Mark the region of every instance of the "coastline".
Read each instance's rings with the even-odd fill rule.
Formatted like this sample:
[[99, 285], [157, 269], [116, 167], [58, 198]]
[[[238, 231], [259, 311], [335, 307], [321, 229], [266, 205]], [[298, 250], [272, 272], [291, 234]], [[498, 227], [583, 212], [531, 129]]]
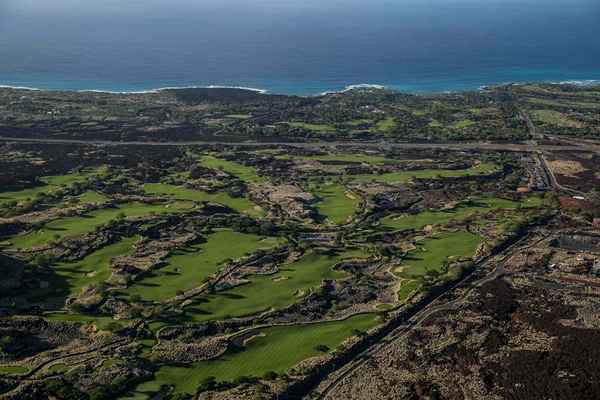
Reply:
[[171, 90], [202, 89], [222, 89], [243, 90], [255, 92], [260, 94], [281, 95], [305, 97], [316, 97], [344, 93], [354, 90], [368, 89], [383, 90], [413, 94], [428, 94], [432, 95], [441, 94], [447, 94], [474, 91], [483, 91], [492, 86], [507, 85], [550, 84], [572, 85], [582, 87], [595, 86], [600, 85], [600, 79], [582, 79], [580, 80], [566, 80], [562, 81], [552, 80], [508, 81], [483, 84], [474, 87], [461, 90], [429, 90], [413, 91], [402, 89], [402, 85], [362, 83], [348, 85], [341, 89], [335, 90], [334, 89], [312, 94], [287, 93], [277, 92], [267, 89], [244, 86], [210, 85], [158, 86], [160, 87], [138, 90], [115, 90], [86, 88], [78, 89], [44, 88], [25, 86], [20, 84], [12, 85], [8, 83], [0, 83], [0, 89], [7, 89], [48, 92], [92, 93], [117, 94], [123, 95], [128, 94], [151, 94]]

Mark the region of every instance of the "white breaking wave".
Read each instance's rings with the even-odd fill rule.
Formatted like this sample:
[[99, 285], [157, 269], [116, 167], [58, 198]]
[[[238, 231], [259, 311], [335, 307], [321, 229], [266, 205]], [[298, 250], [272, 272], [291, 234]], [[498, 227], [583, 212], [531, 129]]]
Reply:
[[232, 89], [245, 90], [265, 94], [269, 92], [268, 90], [241, 86], [222, 86], [218, 85], [198, 86], [162, 87], [154, 89], [142, 90], [137, 91], [133, 90], [127, 91], [117, 91], [98, 89], [82, 89], [78, 90], [66, 89], [43, 89], [31, 87], [10, 85], [0, 85], [0, 88], [35, 91], [63, 91], [67, 92], [90, 93], [122, 94], [147, 94], [158, 93], [162, 91], [171, 90], [196, 89]]
[[324, 95], [340, 93], [345, 93], [353, 90], [368, 89], [375, 89], [382, 90], [386, 88], [384, 85], [376, 84], [357, 84], [353, 85], [349, 85], [344, 88], [344, 89], [337, 91], [327, 91], [320, 93], [320, 95]]

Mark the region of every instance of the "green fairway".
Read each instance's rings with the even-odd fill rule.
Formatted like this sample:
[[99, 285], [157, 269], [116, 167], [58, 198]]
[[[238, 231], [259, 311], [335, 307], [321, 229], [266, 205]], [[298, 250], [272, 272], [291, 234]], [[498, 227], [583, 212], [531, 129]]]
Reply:
[[399, 289], [397, 293], [399, 303], [405, 303], [411, 296], [422, 288], [422, 284], [416, 280], [403, 280]]
[[405, 279], [412, 279], [423, 277], [429, 271], [443, 272], [444, 263], [448, 258], [457, 257], [473, 257], [482, 240], [479, 236], [463, 231], [442, 234], [435, 237], [429, 238], [416, 244], [416, 249], [408, 253], [401, 265], [393, 272], [398, 276]]
[[57, 276], [67, 283], [68, 287], [69, 296], [75, 296], [79, 294], [83, 288], [91, 284], [96, 284], [104, 282], [110, 277], [111, 271], [111, 259], [128, 253], [132, 250], [133, 244], [140, 238], [136, 237], [124, 238], [118, 242], [107, 246], [89, 255], [80, 261], [72, 263], [61, 263], [52, 268]]
[[90, 175], [83, 173], [73, 173], [59, 176], [48, 176], [40, 179], [44, 184], [44, 185], [13, 192], [0, 192], [0, 205], [13, 201], [19, 203], [30, 200], [43, 193], [50, 194], [62, 188], [77, 182], [83, 182]]
[[142, 299], [150, 301], [162, 301], [176, 296], [179, 290], [186, 291], [202, 285], [205, 279], [223, 267], [223, 262], [227, 259], [236, 259], [260, 249], [268, 249], [276, 246], [281, 240], [274, 238], [261, 238], [260, 236], [241, 233], [228, 230], [219, 230], [208, 236], [206, 243], [192, 245], [187, 248], [175, 251], [167, 260], [168, 265], [153, 272], [153, 275], [135, 283], [125, 291], [123, 295], [139, 295]]
[[387, 183], [407, 183], [414, 179], [432, 179], [441, 178], [462, 177], [469, 176], [488, 175], [498, 171], [498, 167], [496, 165], [489, 163], [482, 163], [468, 169], [458, 170], [431, 169], [408, 171], [403, 171], [388, 173], [377, 175], [359, 175], [351, 176], [352, 179], [358, 181], [375, 181]]
[[201, 158], [201, 164], [205, 167], [215, 169], [219, 169], [231, 174], [248, 183], [260, 183], [266, 180], [257, 174], [255, 168], [246, 166], [242, 164], [207, 155], [202, 157]]
[[206, 192], [169, 184], [157, 183], [147, 183], [143, 185], [143, 189], [148, 195], [169, 197], [173, 199], [200, 202], [207, 201], [221, 204], [239, 212], [254, 216], [263, 216], [264, 212], [261, 208], [244, 197], [234, 198], [223, 192], [211, 193]]
[[461, 221], [476, 213], [485, 213], [495, 209], [513, 209], [517, 207], [518, 203], [509, 200], [497, 198], [484, 198], [486, 197], [463, 202], [453, 209], [445, 211], [424, 211], [417, 214], [403, 214], [399, 216], [390, 216], [386, 217], [381, 220], [381, 227], [396, 230], [414, 229], [419, 230], [428, 225], [433, 225], [446, 224], [451, 221]]
[[199, 322], [251, 315], [271, 309], [279, 309], [289, 306], [311, 290], [321, 284], [322, 280], [338, 278], [344, 276], [343, 272], [333, 270], [333, 266], [346, 257], [355, 253], [349, 253], [332, 256], [309, 253], [294, 263], [281, 266], [279, 272], [273, 275], [265, 276], [249, 276], [250, 283], [222, 292], [207, 296], [185, 311], [191, 320]]
[[536, 121], [547, 124], [561, 127], [574, 128], [579, 128], [583, 126], [581, 122], [571, 119], [564, 114], [557, 111], [551, 110], [532, 110], [531, 113]]
[[300, 122], [286, 122], [290, 127], [303, 129], [317, 133], [332, 133], [336, 131], [335, 127], [330, 125], [324, 124], [315, 124]]
[[375, 127], [376, 131], [386, 134], [388, 134], [392, 132], [396, 127], [396, 122], [395, 118], [391, 117], [388, 117], [383, 120], [378, 122]]
[[11, 248], [31, 248], [46, 244], [53, 240], [59, 240], [68, 237], [83, 235], [92, 232], [98, 227], [123, 215], [127, 217], [136, 217], [149, 215], [153, 213], [162, 214], [180, 212], [190, 210], [194, 204], [187, 202], [176, 202], [171, 204], [160, 204], [152, 205], [141, 203], [129, 203], [120, 205], [119, 207], [96, 210], [82, 216], [61, 218], [50, 222], [46, 224], [39, 230], [21, 236], [17, 236], [10, 239]]
[[310, 191], [320, 199], [315, 205], [315, 208], [320, 215], [327, 217], [327, 219], [335, 224], [342, 224], [348, 221], [351, 216], [355, 214], [357, 208], [360, 203], [359, 196], [349, 191], [342, 185], [331, 182], [326, 182], [318, 187], [312, 184]]
[[197, 387], [202, 380], [212, 376], [218, 381], [232, 381], [241, 376], [260, 377], [271, 370], [279, 374], [284, 373], [301, 361], [321, 354], [315, 347], [324, 346], [333, 350], [357, 330], [365, 331], [377, 325], [379, 320], [375, 314], [357, 315], [342, 322], [326, 322], [300, 326], [282, 327], [275, 327], [260, 330], [260, 335], [251, 338], [240, 351], [227, 353], [216, 360], [198, 362], [189, 367], [164, 366], [155, 373], [155, 380], [141, 384], [135, 391], [138, 395], [148, 395], [158, 390], [161, 385], [173, 385], [175, 393], [195, 393]]
[[28, 372], [28, 368], [24, 367], [25, 366], [11, 365], [0, 365], [0, 377], [1, 375], [22, 374]]
[[397, 161], [380, 156], [361, 154], [328, 154], [324, 155], [299, 156], [295, 155], [279, 155], [275, 158], [293, 160], [312, 160], [325, 162], [332, 161], [344, 163], [344, 162], [351, 163], [380, 164], [391, 164], [399, 162]]
[[87, 191], [76, 197], [76, 200], [77, 198], [79, 204], [96, 204], [105, 203], [108, 199], [107, 197], [97, 192], [93, 191]]
[[[91, 324], [95, 325], [98, 329], [102, 330], [106, 330], [109, 325], [116, 322], [111, 316], [93, 315], [74, 314], [66, 313], [53, 313], [44, 315], [44, 318], [50, 321], [69, 322], [84, 324]], [[126, 322], [123, 322], [124, 325]]]

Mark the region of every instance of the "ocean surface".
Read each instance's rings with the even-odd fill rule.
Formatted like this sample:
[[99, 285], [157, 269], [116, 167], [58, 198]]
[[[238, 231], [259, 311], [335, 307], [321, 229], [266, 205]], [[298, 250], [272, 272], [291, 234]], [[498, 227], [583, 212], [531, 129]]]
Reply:
[[497, 83], [533, 81], [600, 81], [600, 0], [95, 0], [0, 0], [0, 85], [63, 90], [143, 91], [162, 87], [229, 86], [263, 89], [275, 93], [310, 95], [339, 90], [358, 84], [373, 84], [410, 92], [438, 92], [464, 90]]

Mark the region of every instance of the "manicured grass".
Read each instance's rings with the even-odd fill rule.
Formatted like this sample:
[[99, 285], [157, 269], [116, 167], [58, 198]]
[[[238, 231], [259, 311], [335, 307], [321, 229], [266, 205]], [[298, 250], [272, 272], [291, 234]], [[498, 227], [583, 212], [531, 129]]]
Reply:
[[388, 134], [392, 132], [396, 127], [396, 123], [395, 118], [391, 117], [388, 117], [383, 120], [378, 122], [375, 127], [376, 131], [386, 134]]
[[399, 289], [397, 293], [399, 303], [404, 303], [415, 293], [422, 289], [422, 284], [416, 280], [403, 280]]
[[452, 124], [451, 127], [451, 128], [458, 129], [463, 129], [470, 126], [475, 125], [477, 124], [474, 121], [467, 119], [464, 120], [458, 121]]
[[580, 128], [583, 126], [580, 122], [570, 119], [562, 113], [552, 110], [532, 110], [531, 113], [536, 121], [551, 125], [562, 127], [575, 128]]
[[426, 179], [445, 178], [470, 176], [487, 175], [495, 172], [498, 170], [498, 166], [490, 163], [482, 163], [471, 168], [462, 170], [427, 169], [423, 170], [391, 172], [379, 175], [357, 175], [350, 177], [355, 180], [362, 181], [375, 181], [389, 183], [406, 183], [414, 179]]
[[253, 216], [263, 216], [264, 212], [261, 208], [244, 197], [234, 198], [223, 192], [214, 193], [210, 193], [174, 185], [161, 183], [146, 183], [142, 186], [147, 195], [169, 197], [173, 199], [179, 200], [200, 202], [207, 201], [222, 204], [241, 213], [244, 213]]
[[217, 169], [221, 169], [226, 172], [236, 176], [242, 180], [251, 183], [259, 183], [264, 182], [264, 179], [257, 174], [255, 169], [238, 163], [222, 159], [212, 156], [206, 155], [201, 158], [201, 164], [208, 168]]
[[83, 173], [73, 173], [59, 176], [48, 176], [40, 179], [44, 184], [44, 185], [13, 192], [0, 192], [0, 205], [11, 201], [15, 201], [18, 203], [26, 201], [34, 198], [39, 194], [43, 193], [50, 194], [58, 190], [62, 187], [68, 186], [76, 182], [82, 182], [90, 175]]
[[336, 129], [333, 126], [324, 124], [313, 124], [301, 122], [286, 122], [291, 127], [298, 128], [318, 133], [330, 133], [335, 132]]
[[90, 204], [105, 203], [108, 199], [107, 197], [101, 194], [94, 191], [87, 191], [76, 197], [78, 198], [79, 204]]
[[153, 213], [161, 214], [181, 212], [192, 209], [193, 204], [188, 202], [177, 202], [170, 204], [160, 204], [152, 205], [134, 202], [121, 205], [116, 208], [111, 208], [96, 210], [82, 216], [62, 218], [48, 223], [38, 230], [25, 235], [13, 237], [10, 241], [12, 248], [30, 248], [46, 244], [53, 240], [59, 240], [68, 237], [83, 235], [91, 232], [101, 225], [105, 224], [123, 214], [127, 217], [136, 217], [149, 215]]
[[315, 206], [316, 210], [322, 215], [335, 224], [344, 224], [355, 213], [360, 201], [359, 196], [350, 192], [342, 185], [331, 182], [327, 182], [318, 187], [312, 186], [309, 190], [320, 199]]
[[361, 154], [329, 154], [325, 155], [305, 156], [297, 156], [281, 155], [276, 158], [283, 159], [308, 160], [325, 161], [323, 162], [331, 161], [353, 163], [378, 164], [391, 164], [399, 162], [397, 161], [380, 156]]
[[256, 314], [271, 309], [278, 309], [286, 307], [292, 304], [312, 289], [320, 285], [323, 279], [334, 279], [344, 276], [344, 272], [334, 271], [333, 266], [339, 262], [346, 256], [355, 255], [351, 253], [332, 256], [309, 253], [294, 263], [280, 266], [280, 271], [274, 275], [262, 276], [251, 276], [247, 278], [251, 282], [226, 291], [207, 296], [186, 310], [192, 320], [198, 322], [231, 318]]
[[15, 365], [0, 365], [0, 375], [22, 374], [28, 372], [28, 370], [26, 367]]
[[248, 114], [229, 114], [231, 115], [227, 115], [226, 117], [234, 119], [239, 119], [243, 120], [251, 118], [252, 116]]
[[381, 222], [382, 227], [397, 230], [414, 229], [418, 230], [423, 228], [428, 225], [441, 225], [446, 224], [451, 221], [461, 221], [476, 213], [485, 213], [494, 209], [512, 209], [516, 208], [518, 203], [509, 200], [497, 198], [478, 198], [471, 201], [463, 202], [453, 209], [446, 211], [426, 211], [416, 214], [403, 214], [399, 216], [389, 216], [382, 219]]
[[219, 230], [208, 236], [206, 243], [192, 245], [187, 248], [175, 251], [167, 260], [168, 265], [154, 272], [153, 276], [144, 279], [135, 283], [124, 292], [125, 295], [139, 295], [142, 299], [150, 301], [162, 301], [176, 296], [179, 290], [185, 291], [201, 286], [205, 279], [222, 268], [225, 260], [229, 258], [236, 259], [260, 249], [270, 249], [282, 241], [275, 238], [263, 238], [259, 236], [241, 233], [228, 230]]
[[600, 109], [600, 104], [598, 103], [572, 101], [560, 99], [554, 100], [534, 98], [527, 99], [530, 103], [542, 105], [547, 106], [563, 108], [586, 109], [591, 110]]
[[340, 322], [326, 322], [314, 324], [288, 327], [276, 327], [260, 330], [260, 335], [248, 340], [243, 348], [236, 352], [230, 352], [215, 360], [199, 362], [189, 367], [164, 366], [155, 373], [155, 380], [140, 385], [135, 392], [139, 394], [149, 394], [158, 390], [161, 385], [173, 385], [175, 393], [194, 393], [202, 380], [212, 376], [218, 381], [232, 381], [239, 377], [245, 376], [252, 377], [262, 377], [266, 372], [273, 371], [282, 375], [303, 360], [321, 354], [315, 347], [324, 346], [333, 350], [357, 330], [366, 331], [380, 323], [378, 318], [374, 313], [356, 316]]
[[373, 120], [371, 119], [356, 119], [358, 120], [353, 120], [345, 123], [347, 124], [347, 125], [355, 127], [358, 126], [362, 126], [369, 125], [373, 123]]
[[400, 277], [406, 279], [414, 279], [426, 275], [428, 271], [432, 271], [443, 272], [444, 263], [447, 259], [455, 257], [473, 257], [482, 240], [479, 236], [463, 231], [448, 233], [442, 233], [435, 237], [429, 238], [417, 244], [416, 249], [410, 252], [403, 261], [402, 264], [394, 273]]
[[111, 271], [111, 260], [118, 256], [124, 255], [131, 251], [134, 243], [138, 240], [138, 236], [129, 238], [124, 238], [120, 241], [105, 247], [89, 255], [79, 262], [71, 263], [60, 263], [53, 268], [58, 278], [67, 284], [69, 296], [75, 296], [79, 294], [84, 287], [93, 284], [98, 284], [104, 282], [110, 277]]

